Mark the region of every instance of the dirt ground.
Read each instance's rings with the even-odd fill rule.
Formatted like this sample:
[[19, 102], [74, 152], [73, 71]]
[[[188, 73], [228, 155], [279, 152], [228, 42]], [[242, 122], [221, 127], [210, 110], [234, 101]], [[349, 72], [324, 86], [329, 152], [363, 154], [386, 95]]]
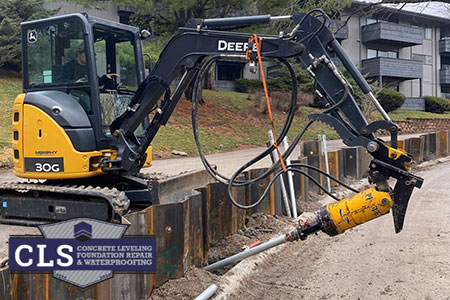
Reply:
[[[244, 229], [233, 235], [227, 237], [223, 239], [209, 249], [208, 256], [209, 264], [225, 258], [242, 251], [244, 246], [249, 245], [257, 241], [263, 242], [267, 241], [274, 236], [286, 234], [293, 224], [291, 219], [284, 217], [276, 217], [259, 213], [248, 217], [246, 220], [246, 225]], [[197, 268], [191, 268], [186, 274], [184, 278], [169, 281], [162, 286], [154, 290], [150, 299], [152, 300], [173, 299], [182, 300], [195, 298], [212, 283], [217, 283], [221, 281], [221, 276], [231, 269], [235, 265], [231, 265], [212, 273], [207, 272]]]
[[166, 300], [170, 299], [187, 300], [192, 300], [205, 290], [210, 285], [219, 281], [220, 277], [211, 273], [202, 270], [197, 268], [191, 268], [185, 275], [185, 277], [179, 279], [173, 280], [168, 281], [162, 286], [154, 290], [152, 294], [148, 300]]
[[[208, 262], [210, 264], [228, 257], [242, 251], [244, 246], [248, 246], [256, 242], [262, 243], [267, 241], [272, 237], [286, 234], [294, 224], [291, 219], [284, 217], [279, 217], [258, 213], [246, 218], [246, 225], [244, 229], [240, 230], [235, 234], [227, 237], [221, 240], [210, 248], [208, 252]], [[221, 275], [233, 267], [233, 264], [222, 269], [216, 271], [213, 273]]]
[[410, 202], [404, 228], [400, 234], [395, 234], [391, 215], [384, 216], [347, 232], [337, 237], [329, 237], [323, 234], [309, 237], [306, 241], [287, 244], [278, 255], [271, 257], [258, 267], [259, 272], [255, 272], [248, 280], [243, 281], [238, 292], [229, 298], [234, 299], [412, 299], [450, 299], [450, 204], [450, 192], [447, 184], [450, 179], [450, 163], [447, 162], [417, 174], [424, 177], [425, 183], [422, 189], [415, 191]]
[[[415, 191], [410, 203], [404, 229], [399, 235], [394, 233], [392, 218], [390, 214], [348, 231], [338, 237], [329, 237], [322, 233], [311, 236], [306, 240], [286, 244], [275, 249], [275, 253], [265, 256], [262, 262], [254, 263], [255, 267], [250, 276], [242, 276], [238, 282], [233, 282], [235, 292], [228, 294], [223, 294], [230, 284], [226, 277], [231, 273], [242, 274], [249, 265], [244, 262], [239, 264], [229, 271], [230, 267], [213, 274], [197, 269], [190, 270], [184, 278], [170, 281], [155, 291], [150, 299], [193, 299], [212, 283], [219, 284], [219, 289], [216, 298], [241, 300], [248, 299], [408, 299], [437, 299], [450, 300], [450, 292], [450, 226], [450, 192], [444, 183], [450, 181], [450, 161], [432, 166], [424, 164], [417, 174], [425, 179], [424, 188]], [[285, 233], [292, 224], [290, 219], [259, 214], [249, 218], [245, 229], [221, 241], [210, 250], [210, 263], [240, 251], [242, 246], [250, 243], [257, 239], [265, 241], [272, 237]], [[321, 204], [317, 202], [306, 203], [303, 211], [314, 211]], [[367, 183], [362, 181], [357, 184], [360, 189]]]

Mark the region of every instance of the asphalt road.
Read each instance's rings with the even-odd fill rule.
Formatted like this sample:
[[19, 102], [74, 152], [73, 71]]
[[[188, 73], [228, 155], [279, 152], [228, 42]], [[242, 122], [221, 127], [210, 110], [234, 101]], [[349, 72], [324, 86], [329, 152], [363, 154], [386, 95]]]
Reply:
[[[249, 161], [265, 150], [264, 146], [248, 149], [228, 152], [215, 154], [211, 154], [206, 156], [210, 163], [216, 165], [219, 172], [220, 172], [227, 176], [231, 176], [240, 166]], [[162, 173], [170, 176], [179, 174], [181, 172], [203, 169], [204, 167], [199, 157], [180, 157], [176, 158], [154, 160], [152, 167], [143, 170], [143, 172], [151, 172]], [[341, 140], [329, 140], [327, 143], [327, 151], [333, 151], [347, 147]], [[269, 157], [267, 157], [251, 167], [254, 168], [268, 167], [271, 165], [271, 161]], [[413, 134], [409, 135], [401, 135], [398, 140], [402, 140], [413, 137], [418, 137], [420, 134]], [[298, 145], [291, 156], [291, 159], [297, 159], [300, 153]], [[384, 140], [389, 141], [389, 137]]]
[[257, 270], [252, 277], [242, 283], [238, 292], [231, 297], [235, 299], [426, 299], [450, 299], [450, 191], [448, 183], [450, 182], [450, 163], [446, 162], [433, 167], [426, 171], [416, 173], [425, 179], [424, 187], [414, 192], [410, 202], [403, 231], [399, 234], [395, 234], [391, 214], [387, 215], [348, 231], [338, 237], [329, 237], [324, 234], [309, 237], [305, 242], [301, 241], [289, 244], [278, 253], [257, 266]]

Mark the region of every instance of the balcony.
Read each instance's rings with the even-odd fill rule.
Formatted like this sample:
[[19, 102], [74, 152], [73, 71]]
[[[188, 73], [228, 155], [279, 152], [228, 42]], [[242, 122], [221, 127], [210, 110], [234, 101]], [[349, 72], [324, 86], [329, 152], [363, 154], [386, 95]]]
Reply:
[[369, 77], [380, 77], [378, 76], [398, 78], [405, 80], [423, 78], [423, 62], [419, 61], [404, 59], [391, 58], [383, 57], [374, 58], [362, 60], [362, 74], [368, 74]]
[[439, 72], [439, 76], [440, 84], [443, 85], [450, 85], [450, 69], [440, 69]]
[[369, 44], [380, 44], [389, 45], [397, 47], [406, 47], [415, 45], [419, 45], [423, 44], [423, 29], [409, 26], [392, 23], [379, 22], [371, 24], [362, 26], [362, 42]]
[[337, 40], [343, 40], [348, 39], [348, 26], [344, 21], [333, 19], [331, 19], [329, 24], [329, 28], [334, 35]]
[[450, 38], [444, 38], [446, 39], [441, 39], [439, 42], [439, 51], [440, 55], [450, 56]]

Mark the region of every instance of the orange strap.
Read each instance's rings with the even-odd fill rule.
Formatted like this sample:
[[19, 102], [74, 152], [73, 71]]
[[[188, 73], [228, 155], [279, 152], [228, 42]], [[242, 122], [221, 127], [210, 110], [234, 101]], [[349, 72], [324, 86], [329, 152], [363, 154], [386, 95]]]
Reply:
[[[256, 47], [257, 54], [263, 85], [268, 111], [269, 117], [271, 124], [271, 130], [273, 135], [274, 141], [273, 145], [276, 149], [280, 162], [284, 172], [288, 172], [283, 158], [280, 150], [277, 144], [277, 140], [274, 121], [272, 113], [271, 108], [270, 100], [263, 66], [261, 54], [261, 46], [263, 37], [259, 37], [255, 34], [249, 39], [249, 43], [254, 43]], [[249, 48], [246, 53], [246, 59], [251, 61], [250, 55], [253, 49]]]

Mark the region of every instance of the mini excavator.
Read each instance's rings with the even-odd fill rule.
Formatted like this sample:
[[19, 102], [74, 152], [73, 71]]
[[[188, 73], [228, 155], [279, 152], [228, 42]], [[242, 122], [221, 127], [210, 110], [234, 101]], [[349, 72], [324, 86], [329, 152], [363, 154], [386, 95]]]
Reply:
[[[307, 70], [316, 82], [316, 92], [325, 106], [324, 111], [309, 116], [310, 122], [319, 121], [332, 126], [348, 146], [363, 146], [374, 157], [369, 166], [369, 181], [375, 186], [354, 196], [323, 207], [317, 214], [317, 220], [301, 226], [291, 234], [291, 239], [303, 238], [312, 232], [322, 230], [332, 235], [392, 211], [396, 233], [402, 230], [408, 202], [414, 189], [422, 187], [423, 179], [409, 173], [412, 157], [397, 147], [398, 126], [392, 122], [377, 100], [367, 82], [350, 60], [328, 27], [329, 19], [319, 8], [306, 13], [298, 12], [288, 16], [265, 15], [208, 19], [192, 19], [168, 42], [152, 70], [146, 75], [142, 41], [151, 35], [148, 31], [82, 14], [73, 14], [22, 23], [23, 92], [14, 99], [12, 122], [12, 137], [14, 172], [16, 176], [30, 180], [26, 182], [5, 182], [0, 184], [0, 223], [31, 225], [79, 217], [89, 217], [111, 222], [118, 222], [131, 206], [159, 204], [149, 179], [139, 173], [142, 167], [151, 166], [151, 144], [160, 127], [166, 124], [186, 88], [194, 83], [193, 116], [197, 116], [196, 99], [207, 68], [216, 60], [227, 57], [246, 59], [252, 67], [261, 66], [263, 58], [275, 60], [287, 66], [292, 78], [292, 100], [286, 123], [275, 144], [269, 147], [264, 153], [271, 153], [287, 134], [294, 114], [297, 96], [297, 84], [292, 62]], [[371, 99], [384, 119], [368, 123], [354, 99], [352, 88], [333, 61], [337, 58], [367, 97]], [[255, 35], [231, 31], [234, 29], [281, 21], [293, 23], [291, 32], [276, 35]], [[225, 180], [201, 157], [207, 169], [214, 177], [227, 183], [230, 191], [232, 186], [250, 184], [238, 179], [239, 171], [230, 179]], [[389, 144], [376, 137], [375, 132], [380, 129], [388, 131], [392, 137]], [[280, 165], [275, 164], [268, 172], [282, 172]], [[283, 165], [284, 170], [298, 170], [296, 165]], [[395, 186], [391, 189], [388, 178], [396, 180]], [[195, 137], [198, 130], [193, 121]]]

